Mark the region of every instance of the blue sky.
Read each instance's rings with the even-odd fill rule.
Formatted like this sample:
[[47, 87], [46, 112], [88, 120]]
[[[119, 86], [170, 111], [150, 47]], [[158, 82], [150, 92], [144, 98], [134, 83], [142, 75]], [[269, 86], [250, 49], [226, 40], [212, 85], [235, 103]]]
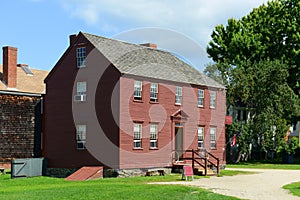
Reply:
[[[18, 48], [18, 63], [28, 64], [32, 68], [51, 70], [68, 46], [69, 42], [69, 35], [81, 31], [103, 36], [107, 37], [111, 37], [135, 43], [150, 42], [158, 43], [158, 47], [175, 52], [183, 57], [187, 57], [193, 63], [195, 67], [202, 71], [205, 64], [210, 62], [205, 52], [206, 47], [210, 39], [210, 35], [216, 25], [221, 24], [226, 24], [228, 18], [240, 18], [248, 13], [254, 8], [262, 4], [267, 2], [267, 0], [193, 0], [186, 1], [180, 0], [130, 0], [126, 1], [118, 0], [19, 0], [17, 1], [2, 1], [0, 15], [1, 19], [0, 23], [1, 27], [0, 42], [0, 46], [13, 46]], [[2, 64], [2, 52], [0, 58]]]

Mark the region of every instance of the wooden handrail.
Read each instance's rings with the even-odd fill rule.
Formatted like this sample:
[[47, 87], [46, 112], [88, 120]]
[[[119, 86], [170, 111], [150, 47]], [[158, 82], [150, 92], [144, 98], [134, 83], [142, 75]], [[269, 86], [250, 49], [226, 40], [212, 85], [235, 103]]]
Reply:
[[[192, 162], [192, 166], [194, 169], [196, 163], [200, 166], [204, 168], [205, 172], [205, 176], [207, 175], [207, 171], [208, 163], [217, 168], [217, 173], [219, 176], [220, 170], [219, 163], [219, 158], [218, 158], [209, 152], [205, 149], [201, 149], [205, 154], [205, 156], [204, 156], [199, 153], [201, 151], [199, 150], [190, 149], [188, 150], [179, 150], [173, 151], [179, 153], [182, 157], [179, 159], [184, 160], [191, 160]], [[209, 156], [215, 160], [216, 162], [216, 164], [210, 160], [208, 156]], [[190, 157], [186, 156], [186, 153], [192, 153], [192, 156]], [[202, 164], [198, 161], [199, 159], [203, 161], [204, 161], [204, 165]], [[173, 152], [172, 153], [173, 155]]]

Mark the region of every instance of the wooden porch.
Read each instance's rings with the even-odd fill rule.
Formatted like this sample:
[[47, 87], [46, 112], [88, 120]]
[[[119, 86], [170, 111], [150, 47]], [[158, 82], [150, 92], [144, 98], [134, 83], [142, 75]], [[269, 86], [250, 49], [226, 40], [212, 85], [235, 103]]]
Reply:
[[219, 175], [220, 171], [220, 163], [219, 158], [216, 157], [205, 149], [192, 149], [188, 150], [173, 150], [172, 153], [172, 167], [175, 169], [181, 169], [186, 165], [191, 165], [194, 171], [194, 174], [198, 175], [202, 175], [206, 176], [211, 175]]

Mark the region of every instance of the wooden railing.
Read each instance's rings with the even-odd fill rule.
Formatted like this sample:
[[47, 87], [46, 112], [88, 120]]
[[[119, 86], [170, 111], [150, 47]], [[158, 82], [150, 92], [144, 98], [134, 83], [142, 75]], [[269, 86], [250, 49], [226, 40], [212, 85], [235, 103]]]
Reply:
[[[220, 172], [220, 168], [219, 163], [220, 163], [219, 158], [216, 157], [205, 149], [198, 149], [196, 150], [193, 149], [189, 150], [176, 150], [172, 152], [172, 155], [175, 155], [175, 158], [172, 157], [172, 160], [178, 160], [175, 162], [179, 163], [181, 161], [188, 160], [192, 161], [192, 164], [193, 170], [197, 164], [202, 167], [204, 168], [204, 174], [206, 177], [208, 167], [214, 167], [218, 170], [217, 171], [218, 176]], [[177, 155], [177, 159], [176, 158]]]

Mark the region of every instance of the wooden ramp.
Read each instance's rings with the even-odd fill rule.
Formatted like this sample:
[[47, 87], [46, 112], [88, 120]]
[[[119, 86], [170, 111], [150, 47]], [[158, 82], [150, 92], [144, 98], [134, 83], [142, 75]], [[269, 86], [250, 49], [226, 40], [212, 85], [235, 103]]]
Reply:
[[66, 180], [81, 181], [85, 180], [89, 180], [99, 178], [103, 178], [103, 167], [101, 166], [84, 166], [66, 178], [64, 179]]

